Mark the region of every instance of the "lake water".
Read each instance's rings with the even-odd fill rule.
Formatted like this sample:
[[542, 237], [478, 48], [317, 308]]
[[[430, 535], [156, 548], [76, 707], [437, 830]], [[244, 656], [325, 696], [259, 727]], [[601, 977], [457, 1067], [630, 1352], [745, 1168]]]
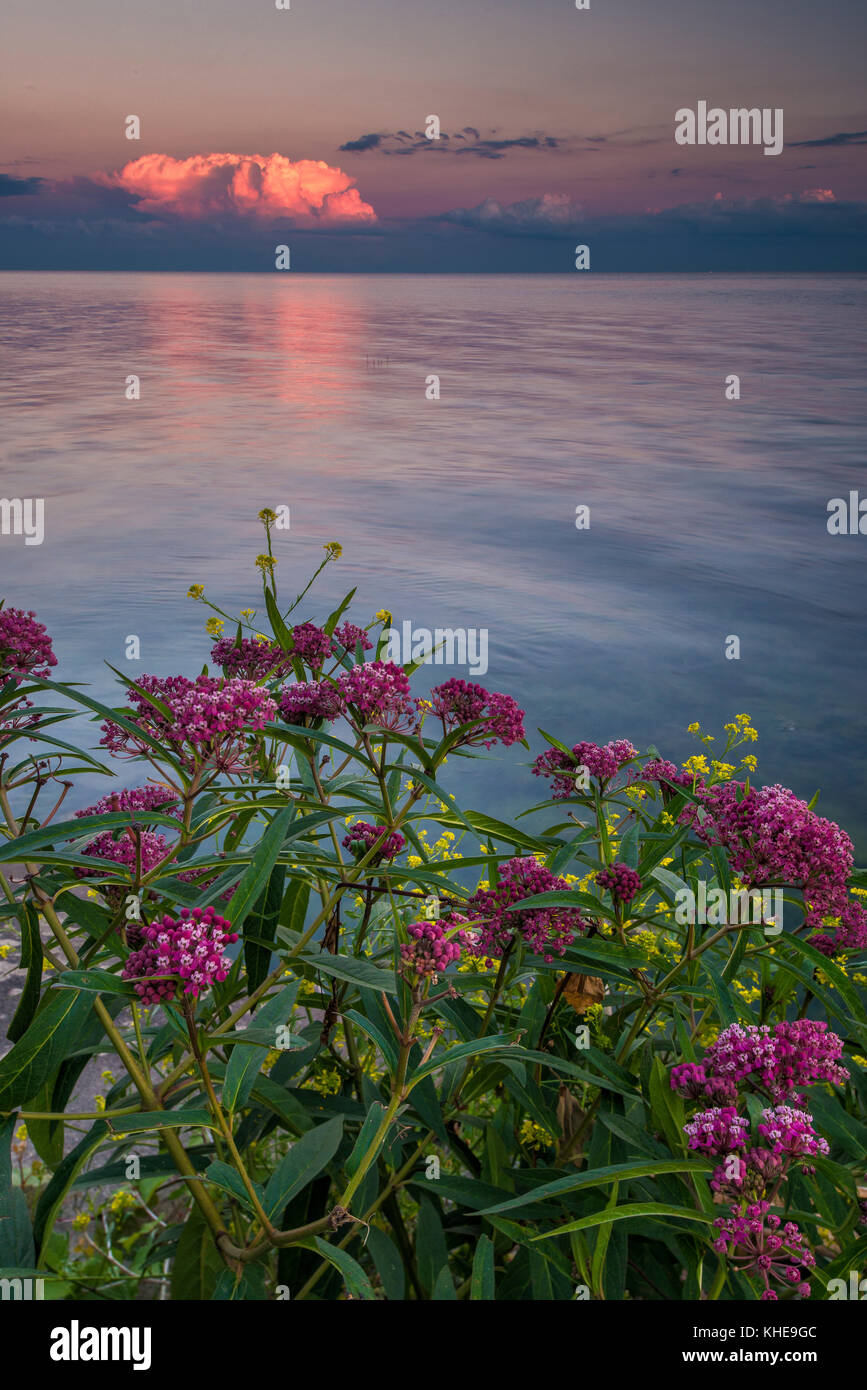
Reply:
[[[277, 537], [281, 594], [292, 599], [332, 539], [345, 547], [299, 613], [319, 620], [351, 584], [359, 585], [353, 615], [364, 623], [382, 606], [418, 626], [488, 629], [490, 666], [481, 683], [516, 695], [529, 718], [570, 742], [626, 737], [680, 759], [697, 750], [684, 728], [695, 718], [711, 731], [744, 710], [759, 728], [759, 779], [789, 785], [843, 823], [867, 852], [867, 753], [864, 736], [864, 583], [867, 537], [827, 534], [827, 502], [863, 485], [867, 404], [863, 387], [867, 276], [302, 277], [273, 275], [2, 274], [2, 495], [45, 498], [45, 543], [0, 536], [1, 593], [12, 604], [35, 609], [54, 635], [59, 678], [90, 681], [98, 698], [117, 699], [106, 659], [130, 672], [195, 672], [209, 658], [203, 608], [183, 598], [192, 581], [230, 610], [258, 600], [259, 508], [288, 504], [292, 530]], [[448, 765], [450, 785], [465, 805], [509, 815], [540, 797], [520, 747], [487, 762]], [[123, 661], [127, 635], [141, 637], [142, 663]], [[725, 377], [740, 376], [741, 400], [725, 400]], [[129, 374], [141, 377], [141, 400], [124, 399]], [[576, 506], [590, 506], [590, 530], [575, 529]], [[441, 399], [426, 400], [426, 378], [440, 377]], [[740, 638], [740, 660], [724, 657], [729, 635]], [[428, 684], [463, 672], [430, 668]]]

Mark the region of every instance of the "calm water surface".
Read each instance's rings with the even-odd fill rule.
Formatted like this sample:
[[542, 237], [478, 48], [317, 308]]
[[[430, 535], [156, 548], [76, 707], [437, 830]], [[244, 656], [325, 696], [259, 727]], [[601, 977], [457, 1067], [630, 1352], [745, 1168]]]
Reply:
[[[320, 619], [351, 584], [360, 586], [353, 613], [364, 623], [382, 606], [418, 625], [488, 628], [490, 668], [482, 683], [514, 694], [538, 723], [569, 741], [626, 737], [682, 758], [696, 750], [684, 727], [695, 718], [711, 730], [745, 710], [759, 728], [759, 778], [822, 794], [821, 808], [845, 824], [867, 856], [867, 757], [864, 736], [864, 583], [867, 537], [829, 537], [826, 502], [865, 484], [867, 277], [308, 277], [269, 275], [0, 274], [2, 329], [2, 495], [45, 498], [47, 532], [42, 547], [0, 537], [1, 593], [13, 604], [35, 609], [55, 636], [59, 678], [90, 681], [98, 698], [117, 698], [104, 658], [134, 673], [196, 671], [209, 656], [202, 608], [183, 599], [192, 581], [230, 610], [256, 602], [260, 507], [289, 504], [292, 532], [278, 537], [282, 594], [293, 598], [332, 538], [344, 544], [344, 559], [327, 570], [300, 616]], [[463, 804], [507, 815], [536, 799], [541, 789], [515, 749], [498, 759], [445, 769]], [[142, 664], [124, 663], [124, 640], [133, 632], [142, 639]], [[725, 401], [723, 380], [732, 372], [741, 378], [741, 401]], [[127, 375], [141, 377], [141, 401], [124, 400]], [[441, 400], [425, 400], [425, 378], [441, 377]], [[574, 528], [579, 503], [592, 509], [589, 532]], [[723, 656], [729, 634], [741, 638], [740, 661]]]

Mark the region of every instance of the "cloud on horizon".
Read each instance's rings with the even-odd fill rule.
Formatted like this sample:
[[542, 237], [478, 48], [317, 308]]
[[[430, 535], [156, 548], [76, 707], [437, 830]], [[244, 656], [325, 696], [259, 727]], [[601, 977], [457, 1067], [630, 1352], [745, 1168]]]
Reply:
[[867, 144], [867, 130], [858, 132], [839, 132], [829, 136], [816, 139], [787, 142], [793, 147], [847, 147], [863, 145]]
[[[467, 126], [453, 135], [442, 132], [438, 140], [429, 139], [422, 130], [411, 133], [401, 130], [393, 133], [383, 132], [370, 132], [339, 146], [339, 152], [360, 154], [373, 150], [380, 154], [392, 156], [409, 156], [424, 152], [458, 155], [468, 155], [487, 160], [498, 160], [504, 158], [508, 152], [516, 150], [544, 152], [560, 151], [573, 141], [539, 132], [529, 135], [507, 138], [496, 138], [497, 130], [490, 131], [484, 139], [475, 127]], [[604, 137], [596, 137], [592, 144], [600, 143]]]
[[183, 160], [155, 153], [142, 156], [116, 172], [96, 175], [88, 182], [112, 190], [119, 190], [135, 200], [135, 210], [152, 216], [197, 220], [226, 217], [292, 220], [297, 225], [375, 222], [375, 209], [361, 198], [354, 181], [347, 173], [322, 161], [305, 160], [295, 161], [276, 153], [269, 156], [216, 153], [195, 155]]

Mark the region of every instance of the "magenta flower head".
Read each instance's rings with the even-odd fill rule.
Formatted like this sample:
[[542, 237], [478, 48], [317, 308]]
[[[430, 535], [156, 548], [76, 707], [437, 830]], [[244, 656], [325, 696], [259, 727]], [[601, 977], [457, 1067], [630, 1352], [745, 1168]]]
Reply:
[[387, 825], [374, 825], [364, 822], [356, 822], [342, 841], [343, 846], [350, 849], [358, 860], [363, 857], [376, 845], [376, 853], [372, 862], [377, 863], [394, 858], [404, 848], [405, 839], [399, 831], [391, 831]]
[[737, 1088], [734, 1082], [720, 1077], [707, 1075], [705, 1067], [701, 1064], [683, 1063], [672, 1067], [670, 1079], [671, 1087], [681, 1095], [690, 1099], [709, 1099], [724, 1103], [733, 1102], [737, 1097]]
[[2, 607], [0, 611], [0, 686], [11, 679], [17, 684], [28, 677], [47, 678], [57, 662], [46, 627], [38, 621], [34, 612], [21, 610], [13, 607]]
[[229, 678], [239, 677], [252, 681], [257, 681], [270, 677], [274, 678], [283, 677], [291, 668], [291, 656], [274, 642], [243, 638], [238, 642], [232, 638], [225, 637], [218, 640], [211, 650], [211, 659], [222, 668], [224, 675]]
[[442, 721], [444, 733], [451, 732], [465, 724], [481, 721], [476, 727], [467, 731], [460, 743], [468, 746], [483, 744], [487, 749], [498, 743], [508, 747], [526, 737], [523, 721], [525, 711], [520, 709], [513, 697], [497, 692], [490, 692], [480, 686], [455, 677], [432, 689], [430, 700], [434, 716]]
[[[260, 731], [276, 714], [276, 704], [265, 689], [239, 678], [227, 680], [201, 675], [192, 681], [183, 676], [163, 677], [143, 675], [137, 683], [141, 689], [159, 700], [164, 710], [150, 703], [144, 694], [134, 688], [129, 691], [133, 721], [143, 733], [170, 747], [188, 768], [208, 765], [227, 773], [243, 767], [249, 733]], [[114, 754], [134, 756], [144, 751], [148, 746], [112, 720], [102, 724], [101, 744]]]
[[629, 741], [620, 739], [601, 747], [591, 742], [582, 742], [574, 745], [570, 753], [564, 750], [555, 748], [537, 756], [533, 765], [533, 774], [551, 779], [552, 787], [552, 799], [563, 799], [573, 796], [576, 790], [576, 773], [581, 769], [586, 769], [586, 774], [604, 784], [610, 781], [624, 764], [637, 756], [637, 751]]
[[797, 1158], [808, 1158], [817, 1154], [828, 1155], [829, 1146], [826, 1140], [817, 1134], [813, 1126], [813, 1117], [808, 1112], [785, 1105], [779, 1105], [774, 1108], [766, 1108], [762, 1113], [762, 1118], [758, 1126], [759, 1133], [773, 1154]]
[[[852, 910], [846, 885], [855, 859], [852, 841], [837, 824], [816, 814], [811, 808], [788, 789], [777, 784], [747, 791], [742, 783], [730, 782], [702, 791], [700, 803], [706, 814], [699, 824], [695, 804], [685, 808], [680, 819], [693, 822], [697, 836], [710, 846], [721, 845], [734, 869], [750, 889], [771, 883], [789, 884], [800, 888], [804, 895], [807, 924], [822, 928], [825, 918], [848, 912], [847, 922], [856, 939], [867, 941], [867, 914]], [[836, 949], [845, 949], [846, 926]]]
[[[84, 853], [135, 871], [140, 856], [142, 872], [147, 873], [164, 859], [169, 852], [169, 845], [163, 835], [143, 829], [125, 831], [115, 840], [111, 830], [102, 833], [85, 847]], [[91, 877], [99, 874], [101, 870], [91, 867], [76, 867], [74, 871], [77, 877]]]
[[595, 881], [598, 886], [609, 891], [615, 901], [626, 903], [630, 902], [640, 890], [642, 886], [639, 874], [632, 868], [622, 863], [616, 863], [595, 873]]
[[356, 665], [339, 676], [336, 683], [348, 707], [349, 716], [357, 727], [372, 724], [388, 730], [408, 730], [412, 724], [414, 711], [410, 696], [410, 683], [403, 668], [391, 662], [375, 661]]
[[844, 1042], [836, 1035], [828, 1031], [826, 1022], [808, 1019], [779, 1022], [773, 1026], [732, 1024], [721, 1032], [705, 1057], [704, 1065], [708, 1074], [738, 1083], [745, 1080], [752, 1088], [765, 1091], [775, 1100], [783, 1101], [799, 1088], [823, 1081], [838, 1085], [848, 1080], [849, 1072], [839, 1064]]
[[279, 710], [282, 717], [287, 723], [308, 727], [318, 720], [334, 721], [344, 712], [344, 700], [342, 694], [330, 681], [324, 680], [317, 683], [297, 683], [282, 688], [279, 699]]
[[148, 784], [141, 787], [112, 791], [93, 805], [75, 812], [75, 816], [79, 818], [109, 813], [117, 811], [158, 810], [167, 815], [180, 816], [177, 793], [170, 788], [162, 785]]
[[426, 978], [435, 982], [439, 974], [460, 957], [462, 950], [471, 950], [475, 945], [473, 935], [461, 929], [446, 934], [447, 928], [439, 922], [418, 922], [410, 925], [407, 929], [411, 941], [400, 945], [402, 972], [410, 983], [419, 983]]
[[715, 1250], [726, 1257], [744, 1273], [760, 1279], [764, 1286], [761, 1299], [767, 1301], [777, 1300], [778, 1295], [772, 1286], [772, 1280], [789, 1290], [796, 1285], [799, 1297], [809, 1297], [810, 1287], [803, 1277], [803, 1269], [815, 1266], [815, 1259], [796, 1223], [788, 1222], [783, 1226], [779, 1217], [770, 1214], [770, 1202], [763, 1200], [747, 1206], [742, 1215], [737, 1205], [731, 1208], [732, 1216], [718, 1218], [714, 1223], [720, 1233], [713, 1245]]
[[633, 770], [630, 775], [630, 780], [638, 780], [658, 783], [662, 789], [663, 801], [676, 795], [667, 784], [688, 789], [698, 789], [704, 786], [704, 779], [698, 775], [681, 770], [673, 762], [660, 758], [649, 760], [642, 768]]
[[355, 653], [360, 642], [362, 651], [368, 651], [373, 649], [373, 645], [366, 631], [352, 623], [347, 621], [336, 628], [333, 635], [336, 642], [349, 653]]
[[164, 1003], [175, 999], [179, 985], [183, 986], [182, 994], [196, 997], [215, 983], [226, 979], [232, 962], [225, 954], [225, 947], [239, 939], [229, 922], [215, 913], [213, 906], [202, 909], [182, 909], [179, 921], [166, 914], [161, 920], [139, 929], [143, 945], [129, 956], [124, 966], [123, 979], [134, 981], [135, 991], [146, 1005]]
[[314, 673], [318, 673], [327, 659], [332, 655], [333, 647], [331, 638], [320, 628], [309, 622], [305, 622], [296, 626], [292, 631], [293, 643], [292, 655], [304, 662]]
[[738, 1115], [734, 1106], [725, 1106], [698, 1113], [684, 1127], [684, 1132], [688, 1135], [688, 1148], [718, 1155], [728, 1154], [737, 1148], [745, 1148], [749, 1130], [749, 1121]]
[[490, 957], [500, 957], [518, 936], [536, 953], [550, 963], [555, 955], [562, 956], [569, 945], [588, 928], [578, 909], [570, 907], [529, 908], [522, 911], [508, 911], [513, 905], [538, 894], [569, 889], [568, 881], [553, 874], [533, 857], [512, 859], [500, 868], [500, 883], [494, 888], [479, 890], [468, 902], [472, 918], [481, 918], [477, 936], [478, 953]]

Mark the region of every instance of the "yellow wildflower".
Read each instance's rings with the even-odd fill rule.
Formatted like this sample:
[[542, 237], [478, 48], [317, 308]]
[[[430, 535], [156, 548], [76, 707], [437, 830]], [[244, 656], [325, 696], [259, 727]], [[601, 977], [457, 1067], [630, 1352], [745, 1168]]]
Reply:
[[188, 590], [187, 597], [194, 600], [199, 601], [203, 599], [204, 591], [204, 586], [200, 584], [192, 584]]

